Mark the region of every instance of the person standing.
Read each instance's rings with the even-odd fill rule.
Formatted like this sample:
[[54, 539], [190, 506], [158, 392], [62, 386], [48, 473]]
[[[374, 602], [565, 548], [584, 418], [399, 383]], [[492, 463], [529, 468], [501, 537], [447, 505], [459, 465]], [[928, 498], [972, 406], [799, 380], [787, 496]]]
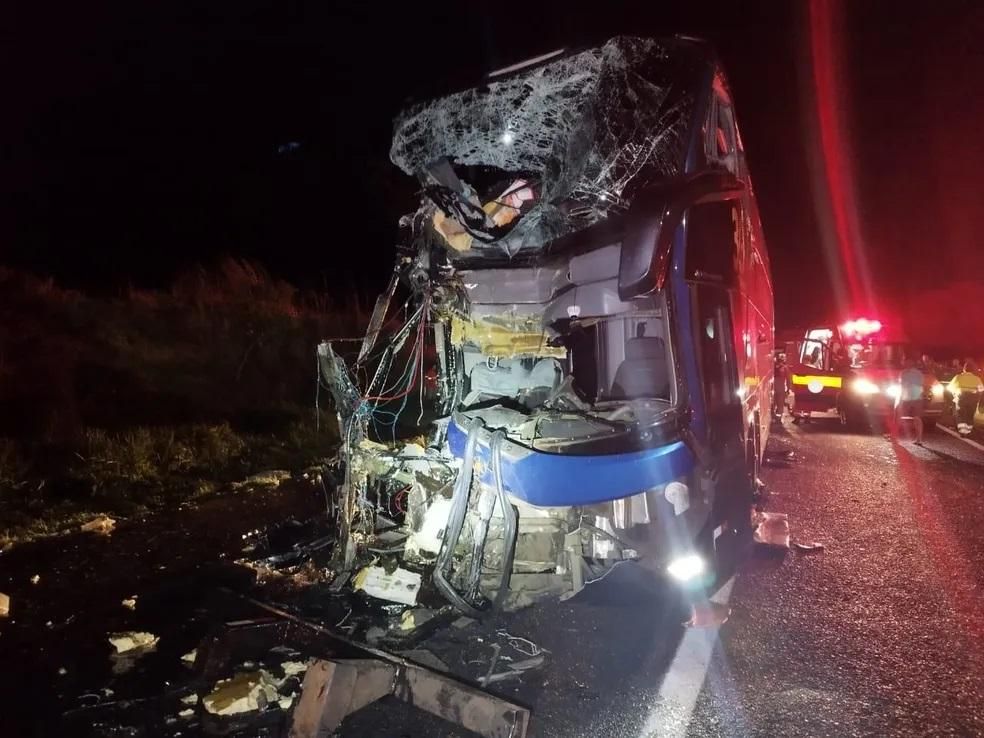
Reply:
[[956, 401], [957, 429], [961, 435], [969, 435], [973, 430], [974, 414], [982, 393], [984, 393], [984, 383], [976, 373], [971, 362], [965, 362], [962, 371], [954, 376], [947, 388]]
[[922, 418], [924, 407], [924, 377], [923, 373], [912, 359], [907, 359], [900, 375], [900, 388], [896, 410], [899, 420], [911, 420], [915, 428], [916, 437], [915, 444], [922, 446], [924, 426]]
[[773, 421], [781, 424], [785, 409], [789, 387], [789, 373], [784, 354], [780, 354], [775, 364], [774, 375]]

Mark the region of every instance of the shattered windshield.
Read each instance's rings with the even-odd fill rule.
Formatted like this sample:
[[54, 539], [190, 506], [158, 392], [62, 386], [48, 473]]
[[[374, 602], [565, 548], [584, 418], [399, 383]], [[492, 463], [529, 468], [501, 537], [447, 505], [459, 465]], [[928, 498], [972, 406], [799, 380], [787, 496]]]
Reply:
[[490, 251], [510, 257], [522, 251], [535, 251], [558, 237], [585, 228], [627, 208], [633, 194], [645, 186], [680, 174], [684, 166], [699, 63], [691, 45], [619, 36], [600, 47], [562, 57], [471, 89], [411, 107], [396, 120], [390, 159], [405, 172], [417, 177], [425, 188], [418, 216], [454, 257], [466, 258]]

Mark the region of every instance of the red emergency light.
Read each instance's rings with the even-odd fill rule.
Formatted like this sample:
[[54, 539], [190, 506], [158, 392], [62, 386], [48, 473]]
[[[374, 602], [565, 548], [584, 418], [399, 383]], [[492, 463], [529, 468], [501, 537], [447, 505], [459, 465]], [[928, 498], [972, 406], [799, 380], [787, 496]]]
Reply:
[[881, 321], [864, 318], [857, 318], [859, 319], [849, 320], [840, 326], [840, 330], [843, 335], [849, 337], [862, 338], [878, 332], [882, 329]]

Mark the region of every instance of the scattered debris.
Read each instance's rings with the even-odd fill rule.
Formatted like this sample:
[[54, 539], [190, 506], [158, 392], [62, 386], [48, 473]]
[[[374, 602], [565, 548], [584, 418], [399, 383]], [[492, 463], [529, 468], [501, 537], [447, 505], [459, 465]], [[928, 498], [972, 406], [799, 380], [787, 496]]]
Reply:
[[818, 542], [794, 542], [793, 547], [798, 551], [804, 553], [814, 553], [823, 552], [825, 549], [825, 545]]
[[111, 656], [112, 662], [112, 674], [121, 675], [129, 672], [140, 658], [156, 649], [159, 638], [151, 633], [143, 632], [125, 632], [111, 634], [108, 640], [116, 650]]
[[181, 661], [189, 665], [193, 665], [195, 663], [197, 656], [197, 649], [192, 649], [191, 651], [181, 656]]
[[246, 488], [256, 488], [263, 487], [276, 489], [284, 481], [291, 478], [291, 472], [284, 470], [269, 470], [248, 476], [245, 480], [233, 484], [232, 488], [236, 490]]
[[709, 600], [699, 603], [692, 604], [691, 617], [684, 625], [691, 628], [711, 628], [718, 627], [726, 623], [730, 616], [730, 608], [728, 605]]
[[778, 513], [760, 513], [756, 513], [753, 539], [755, 543], [787, 549], [790, 547], [790, 534], [787, 514]]
[[435, 612], [427, 608], [420, 607], [403, 611], [399, 627], [401, 631], [409, 631], [414, 630], [435, 617]]
[[0, 617], [5, 617], [9, 616], [10, 606], [10, 597], [4, 593], [0, 593]]
[[151, 633], [131, 631], [111, 634], [108, 640], [115, 647], [117, 655], [140, 649], [151, 649], [155, 647], [158, 642], [159, 638]]
[[285, 677], [290, 677], [304, 674], [307, 670], [309, 668], [310, 662], [304, 661], [289, 661], [281, 663], [280, 667], [284, 670]]
[[548, 649], [544, 649], [528, 639], [519, 636], [515, 636], [502, 629], [495, 631], [498, 636], [505, 638], [507, 642], [512, 648], [520, 653], [529, 657], [536, 657], [543, 653], [549, 653]]
[[184, 697], [180, 700], [182, 704], [191, 705], [195, 705], [199, 702], [199, 698], [197, 694], [192, 693]]
[[63, 676], [68, 674], [67, 669], [64, 667], [60, 667], [58, 670], [58, 675]]
[[31, 583], [35, 585], [39, 583], [40, 579], [40, 575], [36, 574], [30, 578]]
[[130, 610], [135, 610], [137, 602], [137, 595], [132, 596], [132, 597], [122, 600], [122, 606]]
[[86, 523], [82, 524], [80, 530], [83, 532], [89, 532], [101, 535], [109, 535], [114, 529], [116, 524], [116, 520], [108, 516], [102, 515]]
[[279, 701], [278, 682], [266, 671], [261, 669], [253, 671], [239, 673], [234, 677], [217, 682], [213, 691], [201, 700], [206, 711], [219, 715], [231, 715], [264, 709], [268, 706]]
[[181, 710], [178, 714], [178, 716], [183, 719], [189, 719], [195, 715], [195, 710], [188, 708]]
[[368, 566], [359, 571], [353, 579], [352, 585], [355, 590], [360, 590], [371, 596], [407, 605], [412, 605], [416, 604], [417, 595], [421, 585], [421, 574], [397, 567], [392, 573], [387, 573], [383, 567], [377, 566]]

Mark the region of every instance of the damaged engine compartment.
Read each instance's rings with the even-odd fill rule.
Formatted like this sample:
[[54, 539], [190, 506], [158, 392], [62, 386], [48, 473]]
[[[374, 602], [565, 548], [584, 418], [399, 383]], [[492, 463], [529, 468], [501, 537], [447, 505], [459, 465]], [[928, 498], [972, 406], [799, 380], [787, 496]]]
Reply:
[[[412, 590], [427, 579], [458, 611], [474, 617], [491, 608], [512, 610], [546, 597], [570, 597], [626, 561], [644, 561], [662, 568], [670, 556], [691, 552], [699, 538], [716, 548], [720, 535], [740, 528], [741, 507], [724, 509], [722, 489], [745, 474], [711, 461], [715, 447], [694, 432], [694, 375], [681, 326], [688, 316], [669, 280], [670, 262], [683, 256], [673, 239], [684, 210], [710, 193], [742, 193], [743, 165], [731, 134], [731, 151], [721, 149], [714, 90], [724, 81], [705, 45], [681, 39], [664, 41], [619, 37], [598, 48], [550, 56], [491, 75], [484, 85], [410, 107], [397, 118], [390, 158], [422, 185], [419, 208], [402, 219], [403, 240], [389, 286], [379, 298], [357, 356], [327, 341], [318, 346], [319, 384], [335, 401], [342, 444], [337, 461], [338, 495], [330, 507], [339, 531], [334, 567], [381, 587]], [[728, 205], [724, 217], [737, 229], [737, 210]]]

